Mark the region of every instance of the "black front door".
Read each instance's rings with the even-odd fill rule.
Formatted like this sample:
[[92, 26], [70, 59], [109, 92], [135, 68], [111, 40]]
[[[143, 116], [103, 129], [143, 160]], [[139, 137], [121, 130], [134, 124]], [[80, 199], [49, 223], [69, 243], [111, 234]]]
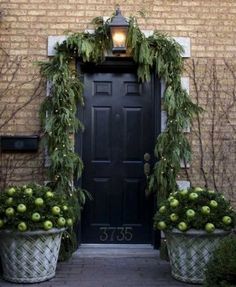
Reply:
[[145, 195], [146, 181], [144, 173], [144, 153], [152, 155], [154, 146], [154, 102], [152, 96], [152, 82], [143, 84], [139, 83], [135, 72], [124, 71], [116, 73], [107, 72], [84, 72], [84, 89], [85, 105], [83, 121], [85, 126], [82, 145], [82, 156], [84, 163], [84, 171], [82, 181], [82, 187], [91, 193], [93, 200], [87, 202], [82, 215], [82, 242], [91, 243], [151, 243], [152, 233], [153, 200]]

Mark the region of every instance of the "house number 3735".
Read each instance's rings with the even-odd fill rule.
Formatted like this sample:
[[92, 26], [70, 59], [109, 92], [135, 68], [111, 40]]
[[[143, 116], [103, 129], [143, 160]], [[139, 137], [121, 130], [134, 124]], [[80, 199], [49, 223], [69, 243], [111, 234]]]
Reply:
[[100, 231], [99, 240], [103, 242], [108, 241], [112, 242], [113, 241], [121, 241], [119, 242], [126, 241], [131, 241], [133, 237], [133, 231], [132, 227], [100, 227]]

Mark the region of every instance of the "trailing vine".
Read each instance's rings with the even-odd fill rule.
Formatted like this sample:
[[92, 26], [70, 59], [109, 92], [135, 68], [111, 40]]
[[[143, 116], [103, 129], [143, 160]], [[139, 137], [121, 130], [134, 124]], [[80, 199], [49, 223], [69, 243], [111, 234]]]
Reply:
[[[78, 103], [83, 106], [83, 87], [80, 79], [70, 64], [74, 58], [81, 58], [83, 62], [99, 63], [105, 60], [104, 51], [111, 49], [111, 39], [109, 31], [110, 18], [105, 22], [99, 17], [92, 20], [95, 27], [94, 33], [73, 33], [61, 44], [56, 46], [56, 53], [52, 61], [40, 63], [41, 74], [51, 82], [50, 96], [45, 99], [41, 107], [41, 116], [44, 133], [44, 140], [47, 147], [51, 163], [49, 174], [55, 190], [59, 192], [65, 192], [69, 194], [73, 192], [72, 177], [80, 177], [83, 167], [82, 161], [78, 154], [74, 152], [72, 135], [79, 129], [83, 129], [83, 125], [76, 116], [76, 110]], [[136, 19], [132, 17], [129, 20], [129, 28], [127, 42], [128, 49], [138, 67], [137, 74], [140, 81], [148, 81], [153, 70], [155, 71], [157, 77], [165, 79], [166, 87], [163, 100], [163, 104], [168, 116], [166, 130], [158, 136], [154, 150], [157, 160], [152, 174], [149, 178], [149, 189], [155, 190], [161, 196], [165, 196], [176, 189], [176, 180], [180, 167], [181, 160], [190, 161], [191, 153], [190, 146], [182, 130], [191, 122], [194, 115], [200, 111], [199, 107], [191, 101], [187, 92], [181, 88], [181, 75], [183, 68], [183, 63], [181, 55], [183, 51], [181, 46], [168, 36], [155, 31], [152, 36], [146, 37], [139, 28]]]

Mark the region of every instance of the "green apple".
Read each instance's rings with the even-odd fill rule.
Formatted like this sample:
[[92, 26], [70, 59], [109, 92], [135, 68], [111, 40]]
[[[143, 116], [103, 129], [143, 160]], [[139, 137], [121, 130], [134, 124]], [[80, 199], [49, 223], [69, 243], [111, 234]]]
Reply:
[[66, 225], [66, 221], [65, 218], [61, 217], [59, 217], [57, 221], [57, 223], [60, 227], [64, 227]]
[[189, 195], [189, 199], [194, 201], [195, 200], [199, 197], [197, 193], [193, 192], [192, 191]]
[[15, 212], [14, 208], [10, 207], [5, 210], [5, 214], [10, 217], [14, 215]]
[[20, 204], [17, 206], [17, 210], [19, 213], [23, 213], [27, 210], [26, 205], [22, 204]]
[[210, 190], [209, 188], [208, 193], [211, 194], [215, 194], [215, 191], [214, 190]]
[[210, 203], [210, 207], [215, 208], [219, 205], [218, 204], [217, 201], [213, 200], [211, 200]]
[[159, 213], [163, 214], [163, 212], [164, 214], [166, 210], [166, 206], [161, 206], [159, 209]]
[[173, 207], [177, 207], [179, 205], [179, 201], [176, 199], [172, 199], [170, 202], [170, 206]]
[[19, 231], [23, 232], [27, 230], [27, 226], [25, 222], [20, 222], [17, 227]]
[[172, 213], [170, 216], [170, 219], [172, 222], [176, 222], [178, 219], [179, 218], [177, 214], [176, 213]]
[[223, 223], [226, 225], [230, 225], [232, 222], [232, 220], [230, 216], [224, 216], [222, 219]]
[[52, 214], [55, 215], [59, 215], [61, 210], [60, 211], [60, 207], [56, 206], [53, 206], [51, 210]]
[[44, 200], [43, 199], [39, 197], [40, 198], [36, 198], [34, 202], [36, 206], [43, 206], [44, 204]]
[[16, 191], [14, 187], [12, 187], [7, 190], [7, 194], [10, 196], [13, 196], [14, 195]]
[[173, 196], [169, 196], [168, 199], [168, 201], [170, 201], [174, 199], [174, 197]]
[[180, 190], [179, 194], [180, 192], [180, 195], [185, 196], [188, 194], [188, 190], [187, 189], [184, 189]]
[[69, 217], [66, 221], [67, 226], [72, 226], [73, 224], [73, 220], [70, 218]]
[[215, 227], [214, 224], [211, 223], [207, 223], [205, 226], [205, 230], [210, 233], [211, 233], [215, 231]]
[[192, 209], [188, 209], [186, 212], [186, 214], [188, 218], [192, 218], [195, 217], [195, 213], [196, 214], [194, 210]]
[[4, 222], [1, 218], [0, 221], [0, 229], [4, 224]]
[[195, 187], [194, 190], [196, 192], [200, 192], [204, 190], [200, 187]]
[[29, 196], [32, 196], [33, 192], [32, 188], [26, 188], [24, 191], [25, 194]]
[[167, 226], [165, 222], [163, 221], [159, 221], [157, 225], [157, 227], [159, 230], [163, 230], [166, 229]]
[[62, 209], [64, 210], [62, 211], [68, 211], [68, 206], [67, 205], [63, 205]]
[[7, 197], [6, 204], [9, 206], [13, 205], [14, 201], [13, 197], [9, 197], [8, 199]]
[[37, 222], [39, 221], [41, 217], [39, 213], [35, 212], [36, 213], [33, 213], [31, 217], [32, 221]]
[[181, 231], [186, 231], [187, 229], [188, 228], [186, 223], [184, 222], [180, 222], [178, 225], [178, 229]]
[[210, 214], [211, 211], [209, 206], [202, 206], [201, 211], [202, 214], [206, 215]]
[[45, 230], [49, 230], [53, 227], [53, 223], [51, 221], [47, 220], [43, 223], [43, 226]]
[[53, 192], [49, 191], [46, 192], [46, 197], [49, 198], [53, 198], [54, 196]]

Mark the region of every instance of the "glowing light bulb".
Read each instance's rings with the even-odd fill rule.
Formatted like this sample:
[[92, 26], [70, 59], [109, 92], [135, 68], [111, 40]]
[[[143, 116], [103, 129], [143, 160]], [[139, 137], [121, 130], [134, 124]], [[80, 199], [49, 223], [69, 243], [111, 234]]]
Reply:
[[116, 47], [121, 47], [125, 46], [125, 42], [126, 38], [124, 34], [125, 33], [117, 32], [116, 32], [113, 37], [113, 40]]

